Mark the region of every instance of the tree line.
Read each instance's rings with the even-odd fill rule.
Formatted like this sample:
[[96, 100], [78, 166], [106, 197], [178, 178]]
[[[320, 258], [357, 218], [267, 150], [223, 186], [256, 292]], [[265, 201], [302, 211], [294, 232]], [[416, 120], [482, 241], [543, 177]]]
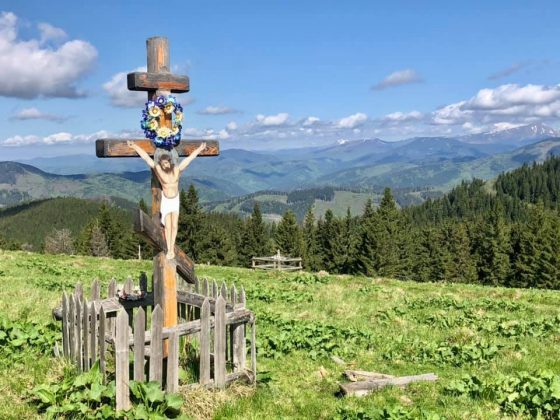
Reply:
[[[493, 190], [486, 181], [476, 180], [464, 182], [442, 197], [428, 200], [421, 205], [399, 208], [390, 189], [385, 189], [377, 209], [369, 200], [361, 214], [355, 217], [348, 211], [344, 217], [336, 217], [330, 209], [319, 219], [315, 218], [312, 207], [307, 208], [303, 222], [299, 223], [293, 210], [287, 209], [278, 223], [264, 223], [258, 200], [254, 202], [251, 215], [246, 218], [227, 213], [205, 212], [200, 205], [198, 194], [194, 186], [180, 193], [180, 215], [177, 242], [196, 262], [235, 266], [250, 266], [252, 256], [270, 256], [278, 249], [285, 255], [302, 256], [305, 269], [312, 271], [326, 270], [331, 273], [358, 274], [422, 281], [441, 281], [517, 287], [560, 288], [560, 215], [558, 205], [560, 190], [560, 158], [551, 157], [542, 164], [526, 165], [496, 178]], [[130, 221], [125, 220], [112, 205], [104, 204], [73, 241], [45, 238], [45, 252], [74, 252], [87, 255], [110, 256], [116, 258], [137, 258], [139, 253], [145, 257], [151, 257], [151, 249], [133, 234]], [[47, 243], [71, 244], [70, 248], [62, 251]]]

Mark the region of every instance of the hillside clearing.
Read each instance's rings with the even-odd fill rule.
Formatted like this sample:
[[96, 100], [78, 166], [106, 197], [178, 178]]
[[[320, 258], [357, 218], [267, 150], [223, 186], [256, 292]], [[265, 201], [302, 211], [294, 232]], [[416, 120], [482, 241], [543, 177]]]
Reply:
[[[191, 391], [186, 398], [184, 412], [198, 417], [233, 418], [333, 418], [358, 418], [361, 411], [372, 418], [378, 418], [382, 409], [394, 416], [428, 417], [435, 414], [448, 418], [502, 418], [513, 415], [510, 405], [499, 404], [498, 397], [478, 395], [460, 380], [465, 375], [489, 382], [503, 375], [507, 379], [526, 371], [535, 376], [540, 369], [559, 374], [560, 361], [556, 354], [560, 341], [560, 292], [481, 287], [469, 285], [402, 282], [394, 280], [347, 276], [288, 275], [212, 266], [198, 266], [198, 275], [243, 285], [247, 292], [248, 307], [257, 314], [259, 385], [256, 390], [236, 387], [224, 392]], [[35, 320], [43, 324], [49, 322], [52, 308], [59, 303], [61, 290], [81, 281], [88, 287], [93, 278], [99, 278], [105, 285], [112, 276], [121, 281], [129, 275], [137, 277], [140, 271], [150, 271], [151, 261], [117, 260], [68, 256], [50, 256], [21, 252], [0, 251], [0, 278], [4, 286], [0, 291], [0, 319], [18, 322]], [[15, 363], [4, 358], [0, 365], [0, 418], [32, 418], [38, 416], [26, 393], [36, 385], [53, 380], [60, 375], [61, 366], [50, 357], [32, 355], [23, 350]], [[439, 376], [439, 382], [414, 384], [405, 389], [389, 388], [367, 397], [343, 399], [337, 396], [339, 382], [346, 382], [341, 373], [346, 369], [374, 371], [397, 375], [409, 375], [432, 372]], [[340, 366], [330, 358], [335, 355], [347, 363]]]

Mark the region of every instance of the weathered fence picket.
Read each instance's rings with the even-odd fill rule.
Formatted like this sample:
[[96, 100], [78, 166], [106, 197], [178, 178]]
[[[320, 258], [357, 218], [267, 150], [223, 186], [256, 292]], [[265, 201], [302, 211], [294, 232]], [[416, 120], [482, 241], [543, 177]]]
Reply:
[[[178, 302], [185, 309], [181, 311], [187, 316], [176, 326], [163, 328], [163, 308], [153, 300], [157, 283], [151, 291], [145, 290], [147, 279], [144, 274], [140, 279], [140, 289], [147, 294], [138, 302], [118, 299], [116, 280], [112, 280], [107, 288], [108, 298], [100, 298], [100, 286], [97, 280], [91, 285], [91, 302], [83, 297], [83, 288], [79, 284], [72, 294], [63, 293], [58, 317], [62, 320], [63, 336], [63, 354], [73, 362], [80, 371], [88, 371], [97, 361], [104, 378], [107, 370], [107, 351], [109, 345], [114, 349], [117, 399], [117, 409], [127, 409], [130, 405], [129, 380], [141, 381], [154, 380], [160, 382], [167, 392], [177, 392], [179, 385], [179, 362], [181, 337], [194, 336], [198, 341], [199, 384], [205, 387], [223, 388], [234, 381], [244, 378], [253, 382], [256, 374], [255, 327], [253, 314], [245, 308], [245, 290], [232, 285], [229, 289], [225, 283], [209, 282], [207, 278], [178, 293]], [[247, 326], [251, 326], [251, 366], [246, 366], [246, 341]], [[129, 278], [123, 285], [123, 291], [135, 292], [133, 282]]]

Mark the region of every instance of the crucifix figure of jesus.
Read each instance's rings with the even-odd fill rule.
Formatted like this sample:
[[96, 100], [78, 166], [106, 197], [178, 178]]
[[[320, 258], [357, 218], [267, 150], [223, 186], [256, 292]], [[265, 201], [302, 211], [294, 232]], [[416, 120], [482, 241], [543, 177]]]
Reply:
[[179, 204], [179, 179], [181, 174], [188, 166], [206, 147], [205, 141], [187, 157], [181, 161], [178, 165], [175, 165], [174, 160], [170, 153], [162, 152], [156, 162], [140, 147], [132, 141], [127, 141], [127, 145], [139, 155], [155, 173], [161, 185], [162, 193], [160, 207], [160, 216], [161, 222], [164, 228], [167, 251], [166, 255], [167, 259], [175, 258], [174, 247], [178, 229]]

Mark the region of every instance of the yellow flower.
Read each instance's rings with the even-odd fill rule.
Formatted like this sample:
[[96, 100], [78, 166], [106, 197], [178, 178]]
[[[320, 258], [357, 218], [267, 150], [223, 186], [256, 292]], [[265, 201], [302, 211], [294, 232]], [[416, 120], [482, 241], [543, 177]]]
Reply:
[[181, 122], [183, 119], [183, 113], [179, 111], [177, 111], [175, 115], [175, 120], [179, 122]]
[[148, 123], [148, 127], [150, 130], [154, 130], [158, 129], [159, 125], [157, 120], [155, 119], [150, 119]]
[[174, 112], [175, 107], [173, 103], [167, 103], [164, 108], [165, 113], [170, 114]]
[[148, 112], [151, 117], [159, 117], [161, 114], [161, 110], [159, 107], [155, 106], [151, 107], [150, 107]]
[[171, 134], [171, 130], [167, 127], [160, 127], [156, 132], [158, 137], [166, 138], [170, 136]]
[[177, 135], [179, 133], [179, 129], [177, 125], [174, 125], [172, 129], [172, 133], [173, 135]]

